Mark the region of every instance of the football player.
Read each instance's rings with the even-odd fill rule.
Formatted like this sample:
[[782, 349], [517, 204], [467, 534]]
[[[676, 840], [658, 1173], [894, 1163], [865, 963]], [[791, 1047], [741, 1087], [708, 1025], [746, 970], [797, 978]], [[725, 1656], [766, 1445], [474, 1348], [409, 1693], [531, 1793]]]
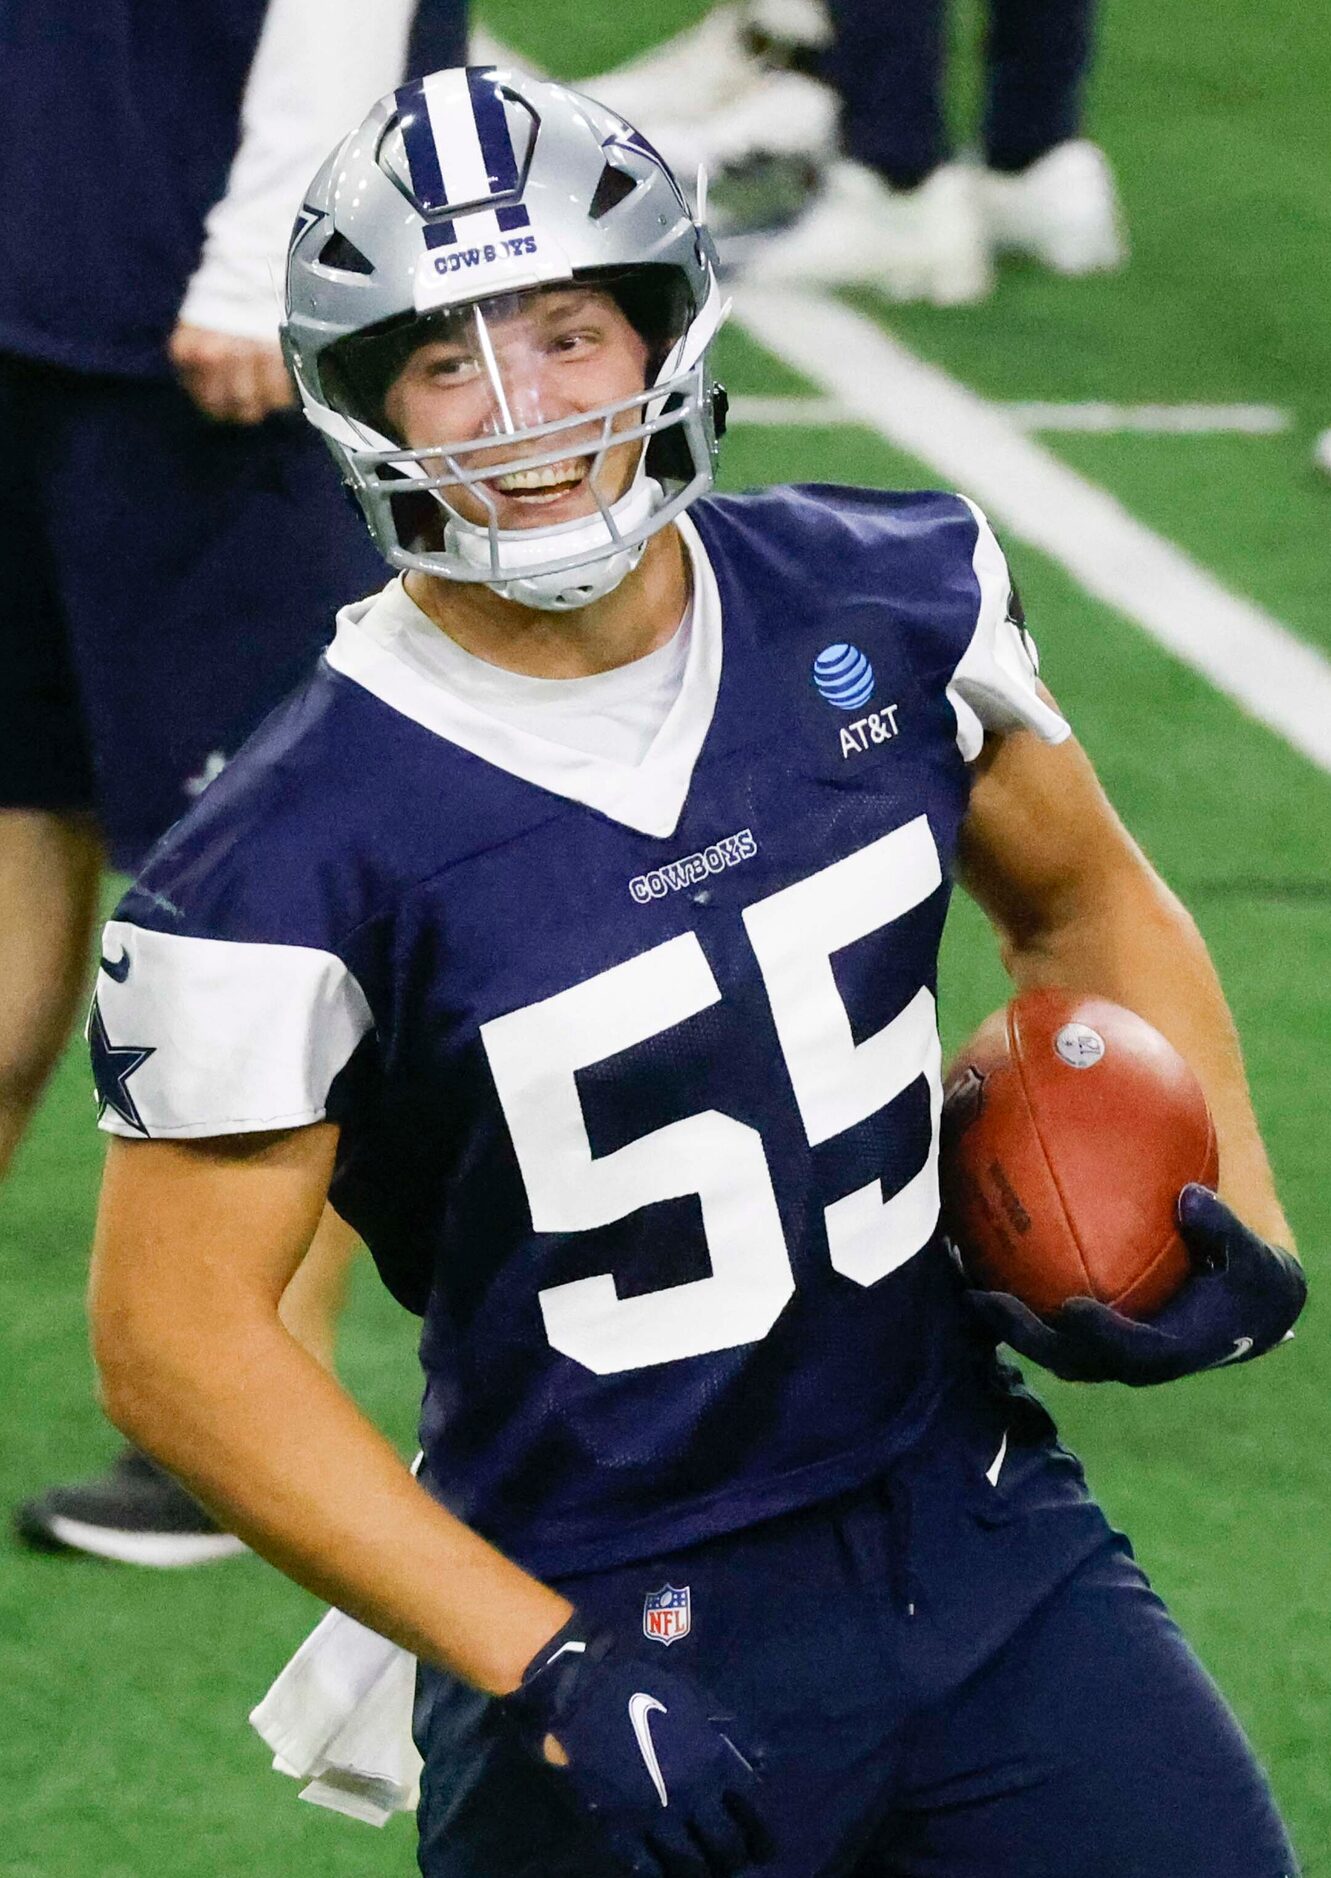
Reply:
[[[327, 657], [159, 847], [107, 929], [90, 1035], [109, 1148], [91, 1292], [96, 1351], [110, 1414], [275, 1565], [419, 1655], [420, 1863], [430, 1878], [699, 1878], [744, 1870], [1011, 1878], [1278, 1878], [1295, 1856], [1245, 1740], [1035, 1402], [994, 1356], [999, 1336], [1065, 1375], [1156, 1382], [1279, 1343], [1305, 1293], [1247, 1095], [1231, 1021], [1196, 928], [1119, 825], [1037, 671], [993, 533], [963, 497], [815, 487], [710, 495], [722, 406], [707, 361], [723, 311], [708, 237], [654, 151], [618, 116], [556, 85], [476, 67], [439, 73], [384, 100], [314, 179], [293, 239], [285, 336], [300, 390], [399, 577], [343, 614]], [[1179, 1210], [1199, 1271], [1150, 1326], [1086, 1304], [1047, 1327], [999, 1294], [970, 1300], [939, 1239], [937, 948], [954, 878], [986, 907], [1018, 985], [1061, 982], [1130, 1004], [1170, 1035], [1204, 1080], [1220, 1134], [1224, 1194], [1186, 1189]], [[420, 1482], [280, 1323], [276, 1305], [330, 1191], [400, 1301], [424, 1317]]]

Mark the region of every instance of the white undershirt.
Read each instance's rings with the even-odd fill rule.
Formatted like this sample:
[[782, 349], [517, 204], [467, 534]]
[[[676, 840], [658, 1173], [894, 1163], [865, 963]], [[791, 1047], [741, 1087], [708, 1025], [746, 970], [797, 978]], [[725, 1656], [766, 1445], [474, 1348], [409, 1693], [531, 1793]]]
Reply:
[[392, 623], [394, 652], [430, 682], [443, 687], [475, 709], [547, 741], [631, 767], [640, 765], [681, 691], [687, 666], [692, 628], [692, 601], [671, 640], [644, 656], [604, 672], [572, 679], [550, 679], [512, 672], [474, 656], [454, 641], [414, 603], [399, 580], [386, 589], [375, 607], [380, 627]]

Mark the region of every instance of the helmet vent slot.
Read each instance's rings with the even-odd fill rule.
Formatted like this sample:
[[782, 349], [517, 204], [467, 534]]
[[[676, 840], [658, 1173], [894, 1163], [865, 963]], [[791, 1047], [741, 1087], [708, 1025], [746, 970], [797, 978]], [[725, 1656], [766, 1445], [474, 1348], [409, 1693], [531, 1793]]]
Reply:
[[340, 232], [334, 232], [319, 253], [318, 264], [334, 270], [366, 276], [374, 274], [374, 264]]
[[626, 199], [637, 188], [639, 179], [613, 164], [607, 163], [603, 169], [588, 209], [589, 218], [597, 221]]

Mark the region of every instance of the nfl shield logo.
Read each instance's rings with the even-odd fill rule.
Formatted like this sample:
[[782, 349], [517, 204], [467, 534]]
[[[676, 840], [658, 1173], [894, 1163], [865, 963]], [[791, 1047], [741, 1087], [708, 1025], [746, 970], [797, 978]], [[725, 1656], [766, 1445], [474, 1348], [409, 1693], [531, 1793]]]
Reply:
[[644, 1604], [643, 1623], [644, 1634], [649, 1638], [668, 1645], [688, 1634], [691, 1626], [691, 1604], [689, 1587], [675, 1588], [668, 1584], [658, 1591], [647, 1594]]

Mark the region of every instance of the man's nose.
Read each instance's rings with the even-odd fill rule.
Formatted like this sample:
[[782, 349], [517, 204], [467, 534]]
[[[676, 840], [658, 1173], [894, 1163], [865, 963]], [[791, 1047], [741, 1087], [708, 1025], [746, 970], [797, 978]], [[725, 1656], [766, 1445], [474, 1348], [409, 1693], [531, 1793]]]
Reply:
[[558, 385], [551, 377], [532, 370], [515, 376], [505, 383], [507, 409], [514, 429], [525, 429], [579, 415], [579, 406]]

